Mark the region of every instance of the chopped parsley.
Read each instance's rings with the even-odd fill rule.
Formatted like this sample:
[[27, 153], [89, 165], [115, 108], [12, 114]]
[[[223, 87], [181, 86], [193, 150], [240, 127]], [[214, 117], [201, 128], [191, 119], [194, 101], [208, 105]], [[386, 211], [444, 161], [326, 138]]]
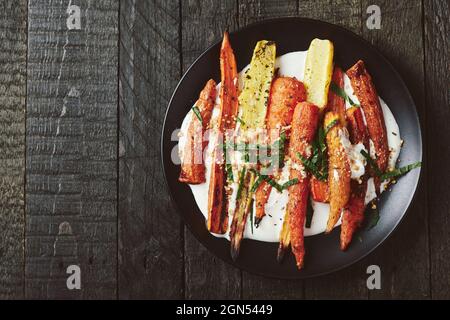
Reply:
[[339, 87], [336, 83], [332, 82], [330, 84], [330, 88], [335, 94], [339, 96], [345, 100], [349, 102], [350, 105], [359, 107], [359, 104], [357, 104], [345, 93], [344, 89]]
[[192, 108], [193, 111], [196, 116], [200, 122], [201, 123], [203, 123], [202, 117], [200, 112], [197, 106], [194, 105]]

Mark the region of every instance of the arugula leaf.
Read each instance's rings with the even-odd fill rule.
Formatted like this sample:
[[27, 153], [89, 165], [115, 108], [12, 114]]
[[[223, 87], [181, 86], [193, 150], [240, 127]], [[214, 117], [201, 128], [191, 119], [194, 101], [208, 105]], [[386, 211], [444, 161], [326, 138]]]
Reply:
[[330, 88], [334, 93], [350, 103], [353, 106], [358, 106], [359, 108], [359, 104], [357, 104], [345, 93], [344, 89], [339, 87], [336, 83], [332, 82], [330, 84]]
[[193, 111], [196, 116], [200, 122], [201, 123], [203, 123], [202, 117], [200, 112], [197, 106], [194, 105], [192, 108]]
[[395, 170], [383, 173], [380, 177], [381, 180], [385, 180], [396, 177], [399, 177], [403, 175], [416, 168], [421, 167], [421, 163], [420, 161], [415, 163], [407, 165], [403, 167], [395, 169]]

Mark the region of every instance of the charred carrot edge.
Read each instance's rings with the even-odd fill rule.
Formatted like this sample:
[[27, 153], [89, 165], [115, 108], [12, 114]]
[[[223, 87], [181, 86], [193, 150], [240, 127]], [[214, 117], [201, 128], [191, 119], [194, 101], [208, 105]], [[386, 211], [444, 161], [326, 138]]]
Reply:
[[283, 223], [281, 232], [280, 233], [280, 237], [278, 250], [277, 255], [277, 260], [280, 264], [281, 263], [290, 244], [290, 236], [289, 221], [289, 217], [287, 212], [286, 211]]
[[[350, 187], [351, 173], [349, 160], [344, 148], [341, 143], [340, 135], [345, 133], [345, 128], [338, 122], [329, 130], [326, 136], [326, 139], [328, 151], [329, 171], [328, 175], [329, 193], [330, 210], [327, 224], [326, 233], [331, 232], [339, 219], [342, 210], [348, 202], [350, 195]], [[324, 120], [324, 127], [327, 128], [332, 123], [339, 119], [339, 114], [332, 112], [326, 112]]]
[[209, 126], [214, 104], [216, 93], [216, 84], [214, 80], [210, 79], [201, 92], [199, 98], [195, 104], [200, 114], [200, 120], [196, 115], [192, 115], [192, 119], [187, 130], [186, 143], [184, 149], [181, 166], [179, 181], [190, 184], [200, 184], [205, 182], [205, 165], [203, 157], [203, 151], [208, 143], [203, 137], [205, 132]]
[[[331, 111], [337, 113], [339, 116], [341, 124], [344, 126], [346, 125], [345, 120], [346, 111], [345, 100], [340, 96], [336, 94], [333, 90], [329, 90], [328, 97], [327, 111]], [[332, 82], [337, 86], [342, 89], [344, 88], [344, 76], [343, 72], [341, 68], [337, 66], [335, 66], [332, 77]]]
[[[363, 61], [360, 60], [346, 72], [350, 79], [355, 93], [360, 102], [367, 123], [367, 127], [370, 138], [373, 142], [377, 159], [376, 160], [378, 166], [382, 172], [386, 171], [389, 157], [389, 150], [386, 130], [384, 118], [377, 92], [370, 75], [366, 69]], [[379, 189], [379, 182], [376, 178], [377, 193]]]
[[[283, 127], [291, 125], [293, 113], [296, 105], [301, 102], [306, 100], [306, 90], [303, 83], [294, 78], [288, 77], [278, 77], [272, 82], [268, 106], [268, 110], [266, 116], [266, 127], [270, 135], [272, 130], [276, 130], [280, 133]], [[257, 227], [265, 215], [265, 205], [267, 202], [272, 188], [267, 182], [263, 181], [255, 192], [256, 201], [255, 224]], [[286, 135], [288, 139], [290, 130], [286, 130]], [[275, 175], [279, 174], [275, 171]]]
[[289, 153], [291, 161], [296, 164], [290, 167], [290, 179], [297, 178], [300, 182], [289, 187], [289, 196], [286, 215], [289, 219], [289, 228], [291, 248], [296, 259], [296, 263], [298, 270], [303, 267], [305, 251], [304, 242], [304, 229], [310, 185], [309, 180], [309, 174], [305, 171], [302, 163], [298, 156], [299, 153], [302, 157], [309, 158], [311, 155], [309, 150], [317, 128], [319, 117], [319, 107], [307, 102], [302, 102], [297, 105], [294, 112], [291, 131], [291, 139], [289, 149]]
[[[351, 189], [352, 191], [350, 199], [343, 213], [340, 237], [340, 247], [343, 251], [347, 249], [352, 240], [354, 234], [364, 220], [365, 202], [365, 196], [367, 188], [367, 182], [368, 174], [365, 174], [361, 179], [360, 184], [356, 181], [351, 181]], [[363, 143], [367, 149], [369, 145], [367, 129], [364, 123], [363, 116], [360, 108], [353, 107], [347, 110], [348, 127], [350, 135], [350, 139], [353, 144]]]
[[310, 184], [311, 184], [311, 194], [312, 198], [314, 201], [326, 203], [329, 202], [329, 193], [328, 182], [319, 180], [316, 177], [312, 176]]
[[359, 107], [350, 107], [346, 112], [346, 116], [348, 121], [349, 137], [352, 144], [362, 143], [368, 150], [369, 146], [369, 138], [367, 130], [361, 110]]
[[265, 206], [267, 202], [270, 195], [272, 189], [271, 185], [266, 182], [267, 181], [262, 181], [258, 187], [255, 193], [256, 208], [255, 217], [255, 221], [254, 223], [257, 228], [265, 215]]
[[254, 183], [255, 179], [255, 174], [250, 171], [246, 171], [244, 177], [240, 197], [245, 201], [237, 201], [238, 208], [236, 208], [235, 214], [234, 214], [230, 230], [230, 240], [231, 244], [230, 249], [230, 253], [233, 260], [234, 261], [239, 257], [240, 247], [243, 236], [248, 215], [250, 212], [253, 205], [253, 200], [250, 189]]
[[[220, 55], [221, 83], [220, 96], [220, 114], [218, 126], [218, 132], [219, 136], [223, 136], [226, 131], [234, 128], [235, 124], [238, 107], [237, 92], [237, 69], [235, 57], [230, 43], [228, 33], [225, 31], [223, 39]], [[213, 157], [209, 190], [208, 195], [208, 214], [207, 227], [210, 232], [222, 234], [226, 232], [228, 227], [227, 201], [224, 201], [228, 195], [225, 189], [226, 176], [224, 170], [223, 152], [216, 141]]]

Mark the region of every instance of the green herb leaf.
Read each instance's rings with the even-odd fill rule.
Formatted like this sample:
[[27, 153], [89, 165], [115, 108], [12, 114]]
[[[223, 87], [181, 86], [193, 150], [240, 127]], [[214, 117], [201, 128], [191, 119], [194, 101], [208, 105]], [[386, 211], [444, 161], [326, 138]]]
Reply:
[[232, 169], [232, 165], [228, 163], [227, 162], [226, 167], [227, 178], [230, 182], [234, 181], [234, 178]]
[[368, 208], [369, 212], [368, 216], [367, 229], [369, 230], [376, 226], [378, 223], [380, 219], [380, 216], [378, 208], [375, 204], [375, 206], [369, 205]]
[[330, 124], [328, 124], [324, 131], [325, 135], [328, 134], [329, 131], [337, 124], [339, 120], [338, 119], [334, 119]]
[[344, 89], [339, 87], [336, 83], [332, 82], [330, 84], [330, 88], [334, 93], [350, 103], [350, 105], [359, 107], [359, 105], [352, 101], [350, 97], [345, 93]]
[[279, 184], [274, 180], [267, 175], [263, 175], [261, 174], [257, 171], [253, 169], [250, 170], [258, 176], [258, 178], [261, 177], [261, 179], [265, 181], [270, 185], [275, 188], [278, 192], [282, 192], [283, 190], [282, 186]]
[[255, 192], [263, 180], [262, 176], [260, 175], [259, 174], [257, 179], [251, 188], [251, 192]]
[[246, 171], [246, 169], [244, 166], [243, 169], [241, 171], [239, 178], [239, 183], [236, 198], [236, 200], [239, 200], [241, 196], [242, 190], [244, 184], [244, 180]]
[[323, 172], [320, 171], [316, 165], [311, 162], [311, 160], [307, 159], [304, 157], [299, 153], [297, 153], [298, 158], [301, 160], [306, 170], [312, 174], [318, 179], [323, 181], [326, 180], [327, 176], [325, 176]]
[[416, 168], [421, 167], [421, 162], [415, 162], [417, 163], [410, 164], [400, 168], [395, 169], [395, 170], [383, 173], [380, 177], [381, 180], [385, 180], [396, 177], [399, 177], [403, 175]]
[[360, 152], [366, 159], [369, 164], [372, 168], [377, 176], [381, 176], [382, 174], [382, 173], [375, 161], [371, 157], [363, 148]]
[[236, 119], [240, 124], [245, 125], [245, 122], [238, 116], [236, 116]]
[[279, 192], [281, 192], [283, 191], [282, 186], [278, 184], [275, 180], [271, 179], [269, 176], [265, 175], [261, 175], [261, 177], [264, 177], [262, 178]]
[[200, 122], [201, 123], [203, 123], [202, 117], [200, 112], [197, 106], [194, 105], [192, 108], [193, 111], [196, 116]]
[[299, 180], [297, 178], [293, 178], [295, 179], [292, 179], [286, 182], [282, 185], [282, 189], [284, 190], [291, 186], [299, 183]]

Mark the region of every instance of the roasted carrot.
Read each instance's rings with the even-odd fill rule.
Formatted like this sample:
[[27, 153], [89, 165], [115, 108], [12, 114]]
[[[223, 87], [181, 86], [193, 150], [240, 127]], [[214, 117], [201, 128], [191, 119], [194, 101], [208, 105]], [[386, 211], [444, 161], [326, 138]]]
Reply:
[[369, 147], [369, 137], [366, 126], [364, 122], [364, 118], [361, 109], [358, 107], [350, 107], [346, 112], [346, 116], [348, 120], [349, 137], [352, 144], [364, 143], [363, 144], [367, 150]]
[[[224, 134], [234, 128], [235, 124], [238, 107], [237, 92], [237, 69], [235, 57], [230, 43], [228, 33], [225, 31], [220, 53], [221, 84], [220, 93], [220, 114], [218, 124], [218, 135], [225, 140]], [[223, 151], [218, 139], [213, 153], [212, 160], [210, 182], [208, 197], [208, 214], [207, 227], [210, 232], [222, 234], [226, 232], [228, 228], [228, 223], [227, 192], [225, 189], [226, 176], [224, 170], [224, 160]]]
[[289, 220], [289, 216], [287, 212], [286, 212], [283, 223], [281, 232], [280, 233], [280, 237], [279, 246], [277, 254], [277, 260], [280, 264], [281, 263], [290, 244], [290, 237]]
[[203, 151], [208, 142], [203, 137], [205, 132], [209, 126], [214, 104], [216, 93], [216, 84], [214, 80], [210, 79], [206, 84], [204, 88], [201, 92], [199, 98], [195, 104], [196, 111], [193, 110], [191, 120], [187, 131], [186, 142], [183, 153], [179, 181], [190, 184], [200, 184], [205, 182], [205, 165], [203, 157]]
[[[329, 90], [328, 95], [328, 99], [327, 110], [334, 112], [338, 114], [342, 125], [345, 126], [346, 111], [345, 102], [344, 98], [335, 93], [333, 90]], [[344, 90], [344, 81], [343, 72], [341, 68], [335, 65], [333, 73], [332, 78], [333, 85], [337, 86], [340, 89]]]
[[346, 130], [339, 121], [339, 114], [332, 112], [326, 112], [324, 120], [324, 126], [328, 132], [326, 138], [328, 153], [329, 168], [328, 175], [330, 211], [327, 223], [326, 233], [330, 233], [339, 219], [342, 210], [348, 202], [350, 195], [350, 185], [351, 175], [349, 159], [341, 142], [341, 135], [346, 135]]
[[292, 121], [291, 136], [289, 150], [289, 154], [292, 164], [290, 171], [290, 179], [298, 179], [298, 183], [289, 187], [289, 196], [285, 220], [289, 218], [289, 230], [291, 246], [293, 252], [295, 256], [298, 269], [302, 268], [305, 254], [304, 241], [304, 227], [306, 215], [310, 184], [309, 179], [309, 175], [305, 170], [304, 166], [299, 156], [308, 159], [311, 155], [311, 143], [314, 137], [317, 127], [319, 118], [319, 107], [307, 102], [302, 102], [296, 105]]
[[357, 181], [353, 180], [351, 181], [352, 193], [349, 201], [343, 212], [342, 219], [340, 238], [340, 246], [341, 250], [345, 251], [350, 243], [356, 230], [359, 228], [364, 218], [365, 204], [365, 193], [367, 189], [367, 180], [363, 181], [360, 185]]
[[[362, 176], [361, 181], [351, 180], [351, 197], [343, 213], [340, 237], [340, 244], [341, 250], [346, 250], [352, 239], [355, 232], [360, 226], [364, 220], [365, 202], [365, 196], [367, 189], [367, 181], [368, 175], [367, 173]], [[366, 126], [365, 126], [361, 109], [356, 107], [352, 107], [346, 111], [347, 116], [350, 140], [353, 144], [362, 143], [368, 151], [369, 145], [369, 139]]]
[[[350, 79], [355, 93], [360, 102], [366, 120], [369, 137], [373, 141], [376, 157], [376, 162], [381, 172], [386, 172], [389, 156], [389, 150], [386, 130], [384, 118], [377, 92], [370, 75], [366, 69], [363, 61], [360, 60], [346, 72]], [[376, 184], [375, 182], [377, 193], [379, 192], [379, 180], [375, 177]]]
[[[279, 77], [272, 82], [269, 99], [268, 109], [266, 117], [266, 127], [269, 133], [270, 143], [274, 143], [280, 136], [280, 132], [284, 131], [288, 139], [290, 131], [289, 127], [292, 121], [295, 106], [299, 103], [306, 100], [306, 91], [302, 82], [290, 77]], [[271, 191], [271, 187], [267, 182], [263, 181], [256, 191], [256, 204], [255, 225], [258, 226], [260, 222], [265, 215], [265, 204], [266, 204]], [[278, 170], [275, 170], [274, 175], [278, 175]]]
[[[334, 112], [339, 115], [339, 120], [342, 125], [345, 126], [345, 101], [342, 97], [337, 94], [332, 90], [328, 90], [328, 100], [326, 110]], [[328, 181], [323, 181], [318, 179], [313, 176], [311, 179], [311, 194], [314, 201], [323, 202], [329, 202], [329, 192]], [[341, 89], [345, 88], [344, 87], [344, 79], [342, 69], [335, 65], [333, 72], [331, 80], [333, 85]]]
[[329, 190], [328, 183], [329, 182], [320, 180], [313, 176], [312, 177], [310, 182], [311, 184], [311, 194], [312, 198], [314, 201], [326, 203], [329, 202]]

